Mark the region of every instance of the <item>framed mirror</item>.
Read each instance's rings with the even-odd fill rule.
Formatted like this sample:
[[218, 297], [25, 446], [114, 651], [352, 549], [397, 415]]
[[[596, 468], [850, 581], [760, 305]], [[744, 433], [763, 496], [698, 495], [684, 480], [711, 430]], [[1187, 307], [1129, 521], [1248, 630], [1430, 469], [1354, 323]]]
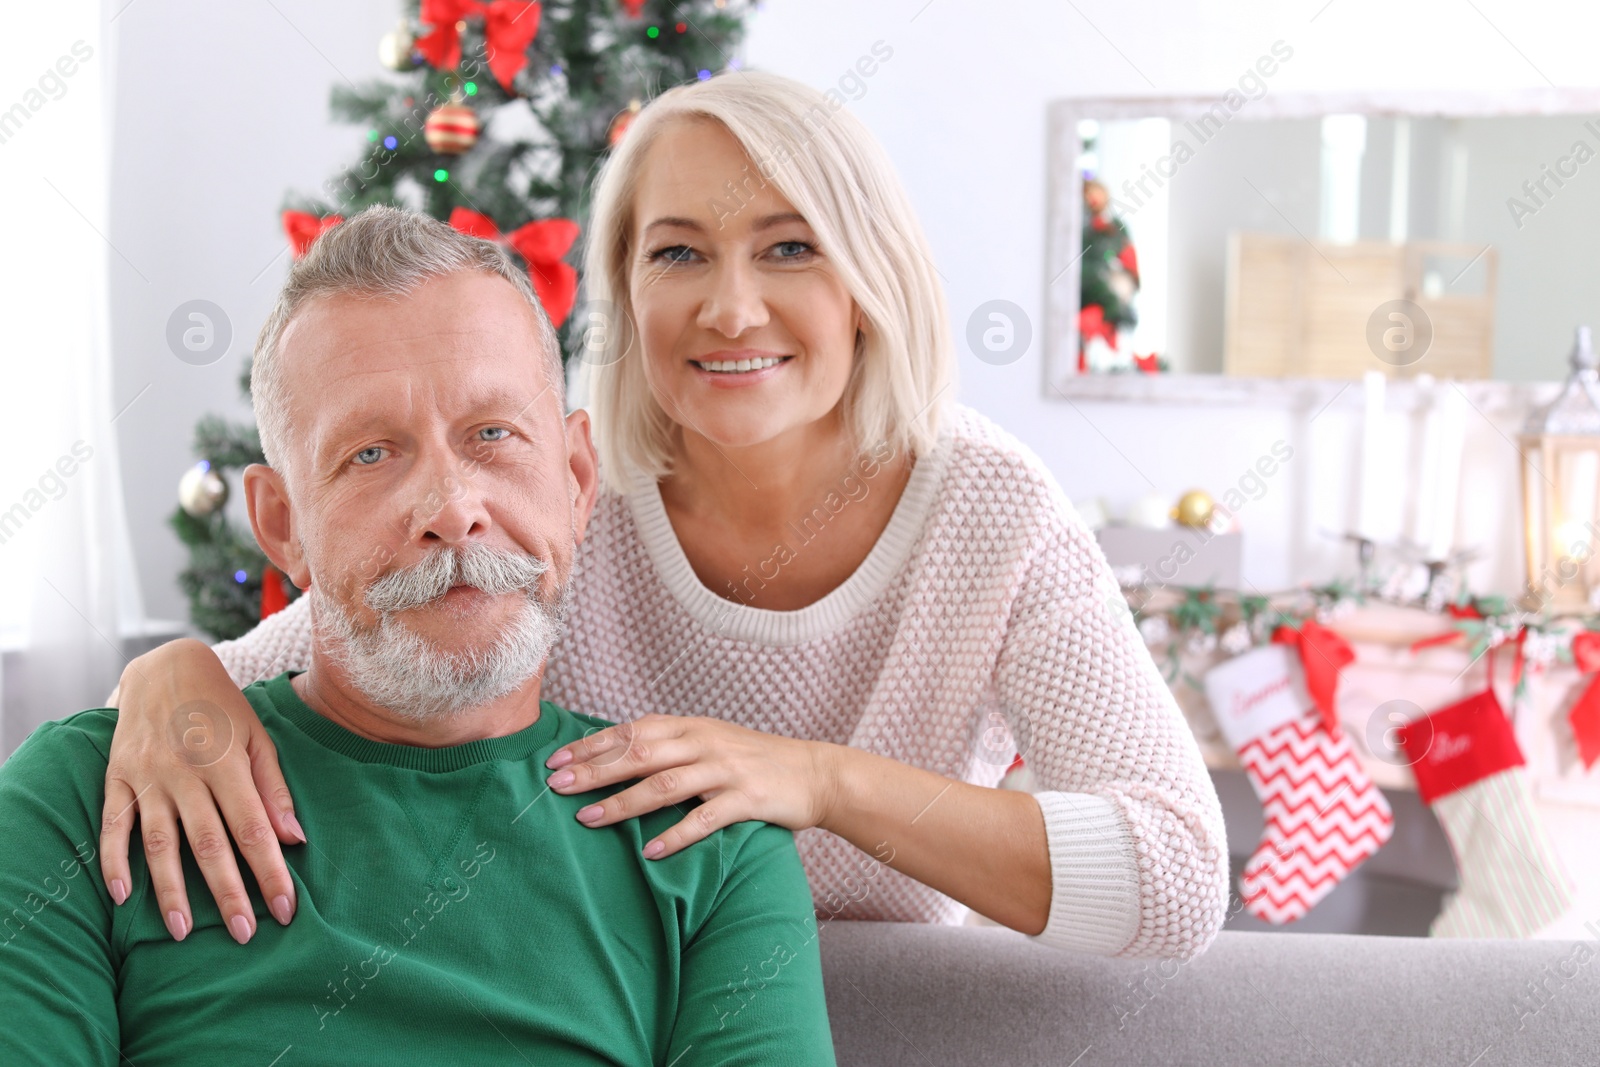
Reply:
[[1351, 380], [1372, 369], [1390, 376], [1531, 382], [1563, 379], [1574, 326], [1600, 318], [1600, 272], [1589, 267], [1592, 235], [1600, 235], [1600, 90], [1279, 94], [1269, 90], [1277, 62], [1268, 54], [1224, 96], [1058, 100], [1049, 110], [1045, 395], [1217, 394], [1305, 379]]

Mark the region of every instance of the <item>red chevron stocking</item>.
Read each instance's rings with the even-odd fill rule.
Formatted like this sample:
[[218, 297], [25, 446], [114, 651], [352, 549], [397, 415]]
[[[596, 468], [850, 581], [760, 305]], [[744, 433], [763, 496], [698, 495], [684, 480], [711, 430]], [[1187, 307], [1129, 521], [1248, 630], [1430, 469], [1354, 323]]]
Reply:
[[1305, 690], [1299, 662], [1289, 649], [1276, 645], [1259, 648], [1216, 667], [1204, 681], [1220, 729], [1239, 754], [1249, 780], [1264, 805], [1264, 837], [1242, 871], [1241, 894], [1246, 910], [1264, 921], [1281, 925], [1301, 918], [1353, 870], [1385, 844], [1393, 832], [1393, 818], [1388, 803], [1366, 773], [1336, 722], [1330, 727]]

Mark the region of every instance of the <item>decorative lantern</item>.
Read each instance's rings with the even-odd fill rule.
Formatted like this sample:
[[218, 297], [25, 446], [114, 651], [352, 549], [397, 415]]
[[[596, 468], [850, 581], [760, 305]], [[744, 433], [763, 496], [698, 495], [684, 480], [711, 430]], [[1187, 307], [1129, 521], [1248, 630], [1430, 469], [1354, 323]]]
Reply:
[[1543, 607], [1558, 611], [1594, 609], [1600, 596], [1600, 363], [1592, 346], [1590, 327], [1578, 327], [1568, 377], [1553, 403], [1531, 414], [1518, 443], [1523, 456], [1523, 507], [1525, 520], [1528, 584], [1525, 607], [1531, 610]]

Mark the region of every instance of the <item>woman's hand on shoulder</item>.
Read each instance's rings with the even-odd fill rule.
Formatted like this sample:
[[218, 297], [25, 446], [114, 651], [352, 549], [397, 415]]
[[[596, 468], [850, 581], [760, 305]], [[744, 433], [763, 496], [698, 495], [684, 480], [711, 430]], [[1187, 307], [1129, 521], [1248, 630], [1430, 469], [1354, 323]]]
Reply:
[[637, 778], [642, 780], [577, 812], [579, 820], [593, 829], [697, 798], [703, 801], [674, 826], [648, 843], [643, 851], [647, 859], [665, 858], [728, 824], [756, 819], [796, 830], [817, 826], [826, 820], [837, 791], [834, 744], [776, 736], [711, 718], [651, 714], [629, 723], [608, 727], [557, 750], [545, 763], [555, 771], [547, 780], [551, 789], [560, 794], [577, 794]]
[[100, 843], [102, 876], [115, 903], [122, 904], [134, 891], [127, 854], [136, 814], [159, 908], [172, 935], [181, 941], [194, 926], [182, 872], [179, 824], [232, 936], [242, 944], [255, 933], [254, 914], [230, 844], [230, 832], [256, 878], [267, 905], [279, 922], [287, 925], [295, 910], [295, 890], [279, 845], [305, 843], [272, 742], [253, 709], [210, 648], [200, 641], [186, 639], [170, 642], [128, 663], [114, 696], [119, 710], [108, 763]]

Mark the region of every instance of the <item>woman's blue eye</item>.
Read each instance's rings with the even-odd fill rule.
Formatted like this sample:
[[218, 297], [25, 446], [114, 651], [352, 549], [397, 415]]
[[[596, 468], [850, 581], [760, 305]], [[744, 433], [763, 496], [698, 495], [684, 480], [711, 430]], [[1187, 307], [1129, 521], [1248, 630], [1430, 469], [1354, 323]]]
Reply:
[[380, 447], [374, 446], [359, 451], [355, 456], [356, 463], [363, 465], [369, 465], [377, 462], [381, 457], [384, 450]]
[[[647, 254], [646, 259], [652, 263], [662, 263], [669, 265], [689, 263], [697, 254], [691, 247], [683, 245], [676, 245], [661, 248]], [[814, 254], [817, 250], [810, 242], [796, 240], [780, 242], [772, 247], [780, 260], [795, 260]]]
[[665, 247], [651, 252], [647, 258], [652, 262], [658, 262], [664, 259], [668, 264], [687, 262], [687, 256], [692, 254], [692, 250], [688, 246], [678, 245]]
[[773, 246], [777, 249], [799, 249], [798, 253], [794, 255], [784, 255], [780, 254], [779, 258], [788, 259], [793, 259], [815, 251], [814, 247], [805, 241], [785, 241]]
[[509, 428], [501, 427], [489, 427], [480, 431], [480, 437], [489, 441], [497, 441], [503, 439], [510, 434]]

